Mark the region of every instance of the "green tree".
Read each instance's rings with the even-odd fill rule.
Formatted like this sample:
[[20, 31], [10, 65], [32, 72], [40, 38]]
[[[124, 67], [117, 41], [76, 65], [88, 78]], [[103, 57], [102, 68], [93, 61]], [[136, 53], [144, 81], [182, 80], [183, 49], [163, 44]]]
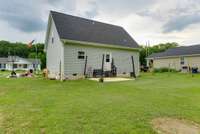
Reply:
[[157, 45], [151, 46], [145, 47], [147, 46], [140, 46], [140, 61], [141, 65], [146, 65], [146, 58], [147, 56], [153, 54], [151, 53], [156, 53], [163, 52], [170, 48], [174, 48], [178, 46], [179, 44], [175, 42], [171, 42], [173, 43], [161, 43]]
[[46, 67], [46, 55], [44, 51], [43, 52], [44, 48], [44, 44], [42, 43], [35, 44], [30, 48], [28, 48], [27, 44], [19, 42], [11, 43], [12, 42], [2, 40], [1, 42], [0, 40], [0, 57], [6, 57], [10, 55], [14, 55], [19, 56], [25, 58], [35, 58], [36, 54], [36, 48], [35, 46], [37, 45], [38, 58], [40, 58], [42, 64], [41, 67], [44, 68]]
[[29, 53], [28, 59], [29, 58], [33, 58], [33, 59], [37, 57], [37, 58], [41, 60], [41, 68], [45, 68], [46, 66], [46, 53], [42, 52], [39, 52], [37, 55], [36, 52], [33, 52]]

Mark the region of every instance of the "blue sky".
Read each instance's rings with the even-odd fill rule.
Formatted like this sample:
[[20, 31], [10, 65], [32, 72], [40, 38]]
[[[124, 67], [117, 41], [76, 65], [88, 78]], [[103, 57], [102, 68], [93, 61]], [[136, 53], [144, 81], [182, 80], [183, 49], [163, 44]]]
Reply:
[[0, 36], [0, 40], [5, 40], [27, 42], [35, 38], [39, 42], [44, 42], [48, 16], [50, 10], [53, 10], [65, 13], [83, 17], [117, 25], [123, 26], [139, 44], [144, 44], [149, 40], [152, 45], [154, 44], [168, 42], [177, 42], [183, 45], [187, 45], [200, 43], [199, 35], [200, 31], [200, 1], [198, 0], [127, 0], [6, 0], [0, 0], [0, 30], [1, 28]]

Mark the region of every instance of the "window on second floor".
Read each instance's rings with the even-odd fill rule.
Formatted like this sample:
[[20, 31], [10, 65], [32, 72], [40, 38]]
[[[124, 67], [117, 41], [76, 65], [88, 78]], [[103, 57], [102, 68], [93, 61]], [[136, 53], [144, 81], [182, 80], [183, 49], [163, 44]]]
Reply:
[[54, 41], [54, 37], [51, 38], [51, 42], [53, 45]]

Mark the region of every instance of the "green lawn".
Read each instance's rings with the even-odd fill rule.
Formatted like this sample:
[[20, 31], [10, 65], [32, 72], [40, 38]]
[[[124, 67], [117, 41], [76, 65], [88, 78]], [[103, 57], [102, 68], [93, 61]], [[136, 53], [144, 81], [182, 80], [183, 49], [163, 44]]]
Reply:
[[38, 134], [44, 132], [47, 134], [59, 134], [63, 133], [68, 134], [150, 134], [155, 133], [150, 125], [151, 120], [157, 117], [163, 117], [182, 118], [193, 121], [200, 124], [200, 75], [196, 75], [193, 77], [188, 74], [180, 74], [176, 73], [172, 74], [165, 73], [161, 74], [143, 74], [141, 77], [134, 81], [111, 83], [100, 83], [88, 80], [68, 81], [64, 82], [45, 80], [42, 78], [30, 78], [12, 79], [0, 78], [0, 133], [12, 133], [19, 134], [23, 133], [28, 134]]

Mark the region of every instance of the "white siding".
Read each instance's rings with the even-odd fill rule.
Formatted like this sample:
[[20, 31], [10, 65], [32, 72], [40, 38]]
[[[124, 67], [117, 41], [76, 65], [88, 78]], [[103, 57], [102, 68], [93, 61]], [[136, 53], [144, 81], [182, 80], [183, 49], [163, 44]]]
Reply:
[[77, 58], [78, 54], [78, 51], [84, 51], [85, 53], [88, 57], [88, 61], [87, 68], [91, 67], [93, 69], [101, 69], [102, 61], [102, 55], [105, 54], [111, 54], [114, 59], [114, 64], [116, 65], [117, 69], [117, 74], [119, 75], [124, 73], [125, 72], [129, 75], [132, 70], [132, 63], [131, 56], [135, 57], [134, 58], [136, 73], [136, 75], [139, 75], [139, 52], [127, 50], [114, 49], [108, 48], [100, 48], [87, 46], [79, 45], [64, 45], [64, 68], [65, 68], [64, 72], [67, 77], [69, 77], [73, 74], [75, 73], [79, 75], [83, 75], [84, 71], [85, 60], [82, 60]]
[[184, 57], [185, 61], [185, 65], [188, 66], [193, 67], [197, 67], [199, 70], [200, 72], [200, 56], [189, 56], [191, 57], [187, 56], [189, 57]]
[[178, 57], [174, 57], [176, 58], [169, 58], [163, 59], [165, 58], [161, 59], [155, 59], [153, 62], [153, 67], [156, 68], [170, 68], [174, 69], [179, 70], [181, 69], [180, 58]]
[[186, 56], [184, 57], [183, 55], [184, 59], [184, 63], [185, 64], [181, 65], [181, 59], [180, 61], [181, 56], [179, 57], [170, 57], [166, 58], [154, 59], [153, 62], [153, 68], [162, 68], [166, 67], [166, 68], [170, 67], [170, 68], [178, 70], [178, 71], [182, 69], [182, 66], [184, 66], [197, 67], [200, 71], [200, 56]]
[[[58, 33], [56, 29], [55, 24], [52, 19], [53, 18], [49, 18], [51, 19], [50, 31], [49, 36], [47, 42], [47, 70], [48, 68], [50, 75], [49, 73], [49, 77], [59, 77], [60, 71], [60, 67], [61, 69], [61, 75], [62, 73], [64, 68], [63, 67], [63, 62], [64, 58], [63, 53], [63, 44], [60, 39]], [[52, 36], [53, 38], [53, 44], [52, 41]]]

